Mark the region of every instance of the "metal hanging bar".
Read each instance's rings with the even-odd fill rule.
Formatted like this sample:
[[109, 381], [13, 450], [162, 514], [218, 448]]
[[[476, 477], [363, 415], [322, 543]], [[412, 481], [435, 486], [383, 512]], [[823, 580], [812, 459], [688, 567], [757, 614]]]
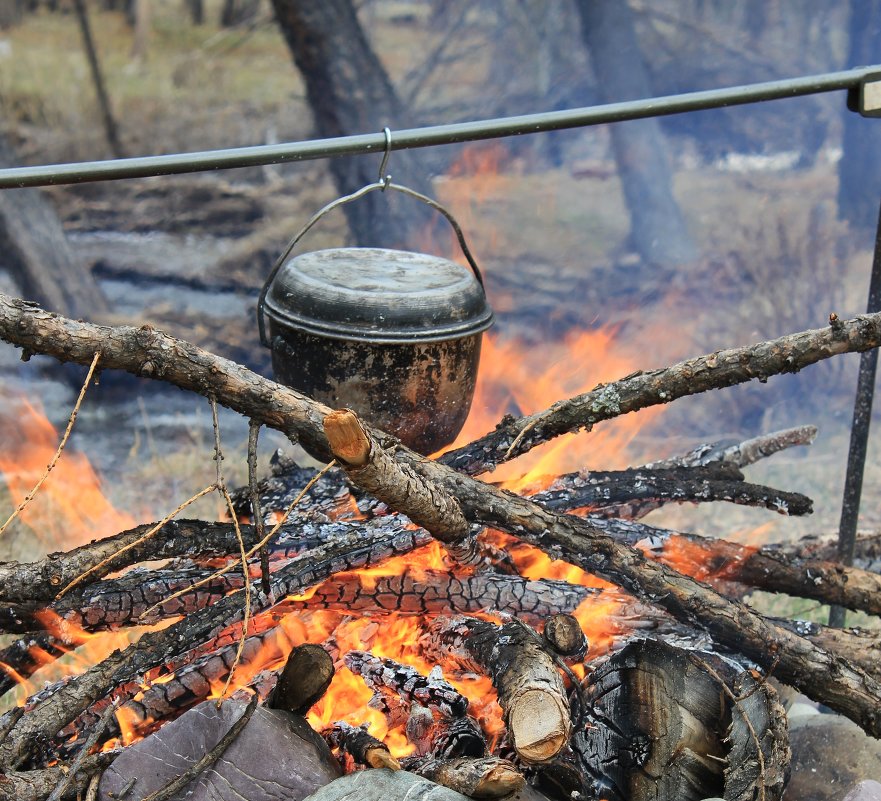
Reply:
[[[861, 90], [865, 83], [878, 79], [881, 67], [877, 65], [833, 73], [662, 97], [615, 103], [598, 106], [396, 131], [391, 149], [396, 150], [434, 146], [632, 120], [844, 90]], [[384, 132], [291, 143], [101, 161], [0, 169], [0, 189], [79, 183], [246, 167], [340, 156], [385, 152], [387, 141]]]

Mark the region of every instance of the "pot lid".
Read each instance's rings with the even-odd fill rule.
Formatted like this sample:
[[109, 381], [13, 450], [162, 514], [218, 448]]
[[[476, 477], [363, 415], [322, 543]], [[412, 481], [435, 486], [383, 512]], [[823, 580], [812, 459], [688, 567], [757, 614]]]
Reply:
[[468, 268], [437, 256], [412, 252], [373, 248], [336, 248], [300, 254], [286, 262], [273, 280], [266, 297], [265, 306], [270, 318], [305, 332], [332, 338], [364, 340], [380, 343], [415, 342], [450, 339], [482, 332], [491, 325], [493, 315], [482, 287]]

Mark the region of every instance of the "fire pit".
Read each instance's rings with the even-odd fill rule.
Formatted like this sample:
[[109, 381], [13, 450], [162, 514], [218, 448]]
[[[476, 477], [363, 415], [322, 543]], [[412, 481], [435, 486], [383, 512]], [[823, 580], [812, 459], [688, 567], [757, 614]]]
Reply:
[[[729, 447], [708, 446], [652, 465], [623, 471], [564, 475], [529, 500], [468, 477], [588, 413], [592, 423], [644, 405], [693, 391], [696, 383], [770, 374], [769, 353], [787, 370], [880, 334], [865, 319], [769, 343], [710, 355], [648, 374], [634, 374], [525, 421], [507, 421], [478, 442], [431, 462], [400, 446], [387, 446], [352, 413], [338, 413], [153, 330], [122, 331], [138, 345], [98, 356], [117, 367], [133, 352], [150, 354], [150, 369], [203, 392], [217, 374], [240, 408], [333, 451], [340, 469], [316, 474], [280, 458], [274, 476], [233, 493], [236, 524], [162, 521], [29, 565], [0, 565], [0, 619], [5, 631], [27, 635], [0, 657], [23, 680], [35, 669], [37, 650], [50, 661], [75, 639], [115, 628], [187, 615], [94, 663], [83, 674], [34, 693], [24, 705], [1, 720], [0, 760], [7, 774], [0, 788], [15, 793], [38, 772], [49, 781], [63, 773], [48, 763], [77, 760], [69, 774], [85, 781], [114, 756], [88, 750], [132, 744], [203, 699], [219, 695], [240, 649], [248, 666], [235, 672], [240, 692], [266, 698], [293, 645], [319, 643], [337, 670], [326, 695], [302, 714], [335, 749], [372, 766], [368, 752], [385, 749], [412, 771], [477, 792], [476, 772], [525, 778], [549, 797], [700, 798], [722, 791], [729, 798], [779, 798], [788, 759], [778, 706], [764, 679], [769, 673], [835, 705], [875, 732], [876, 666], [851, 636], [775, 623], [683, 573], [697, 549], [711, 555], [696, 571], [706, 582], [734, 582], [879, 611], [878, 577], [859, 571], [653, 528], [638, 519], [660, 503], [725, 499], [794, 514], [811, 509], [805, 497], [747, 483], [739, 468], [782, 448], [811, 441], [813, 430], [788, 431]], [[45, 314], [26, 304], [0, 298], [0, 334], [86, 359], [91, 336], [108, 330]], [[231, 570], [230, 556], [265, 540], [268, 564], [261, 589], [257, 566], [245, 576]], [[292, 510], [291, 522], [266, 538], [242, 519], [272, 522]], [[635, 642], [647, 631], [678, 638], [678, 648]], [[251, 602], [249, 624], [241, 639], [245, 584]], [[577, 624], [541, 625], [570, 613]], [[111, 572], [135, 565], [140, 569], [112, 578]], [[369, 749], [358, 729], [370, 723]], [[157, 569], [145, 563], [173, 559]]]

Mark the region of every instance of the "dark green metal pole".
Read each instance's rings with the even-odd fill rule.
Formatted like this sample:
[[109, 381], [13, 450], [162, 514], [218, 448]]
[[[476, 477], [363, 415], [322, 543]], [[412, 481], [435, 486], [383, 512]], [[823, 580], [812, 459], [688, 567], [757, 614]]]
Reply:
[[[861, 354], [846, 473], [838, 540], [838, 560], [849, 567], [853, 562], [864, 472], [873, 404], [878, 356], [878, 349], [872, 349]], [[881, 310], [881, 210], [879, 210], [879, 218], [876, 236], [867, 307], [867, 314]], [[829, 624], [840, 628], [845, 625], [846, 611], [843, 607], [833, 606], [830, 610]]]
[[[820, 75], [671, 96], [608, 104], [599, 106], [397, 131], [393, 131], [391, 150], [426, 147], [617, 122], [857, 88], [867, 77], [881, 73], [881, 65]], [[83, 163], [50, 165], [0, 170], [0, 189], [122, 179], [244, 167], [358, 154], [382, 153], [386, 145], [384, 133], [373, 133], [311, 141], [220, 150]]]

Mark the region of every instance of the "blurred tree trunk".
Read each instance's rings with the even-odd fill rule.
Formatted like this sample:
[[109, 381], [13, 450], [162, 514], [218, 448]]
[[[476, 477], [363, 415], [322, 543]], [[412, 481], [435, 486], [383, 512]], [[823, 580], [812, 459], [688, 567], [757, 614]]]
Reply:
[[84, 0], [74, 0], [74, 4], [85, 50], [91, 73], [100, 110], [106, 138], [114, 157], [123, 158], [125, 154], [118, 135], [118, 127], [112, 111], [97, 53], [91, 31], [88, 13]]
[[[272, 0], [277, 20], [304, 81], [318, 136], [324, 138], [382, 131], [387, 125], [391, 130], [408, 126], [407, 116], [383, 67], [370, 45], [357, 17], [351, 0]], [[413, 200], [393, 193], [375, 192], [344, 207], [351, 234], [358, 245], [392, 247], [431, 238], [436, 220], [427, 208]], [[377, 180], [380, 157], [379, 152], [375, 158], [360, 157], [331, 158], [329, 166], [338, 191], [347, 194]], [[391, 156], [388, 170], [398, 182], [430, 195], [431, 187], [414, 151], [398, 151]]]
[[232, 27], [245, 24], [250, 22], [256, 17], [259, 10], [259, 0], [224, 0], [221, 15], [220, 23], [222, 27]]
[[[611, 130], [612, 141], [626, 203], [631, 219], [631, 238], [633, 246], [648, 264], [671, 267], [693, 260], [697, 254], [681, 212], [672, 192], [672, 175], [659, 123], [655, 118], [612, 124]], [[651, 91], [644, 63], [635, 33], [632, 12], [625, 0], [576, 0], [581, 19], [583, 36], [596, 76], [600, 98], [607, 103], [650, 97]]]
[[[87, 316], [91, 317], [109, 310], [107, 302], [91, 273], [70, 249], [57, 214], [46, 196], [37, 189], [11, 189], [0, 191], [0, 265], [6, 268], [19, 287], [23, 298], [37, 302], [49, 310], [76, 318]], [[13, 153], [6, 140], [0, 135], [0, 168], [17, 166]]]
[[0, 2], [0, 30], [8, 29], [19, 23], [23, 14], [25, 9], [23, 0], [5, 0], [5, 2]]
[[134, 33], [131, 57], [133, 61], [144, 62], [147, 57], [150, 29], [150, 0], [132, 0], [130, 7], [133, 12], [133, 19]]
[[[865, 118], [856, 113], [845, 111], [842, 148], [843, 154], [839, 164], [838, 212], [840, 218], [846, 220], [855, 228], [873, 229], [877, 222], [879, 202], [881, 198], [881, 119]], [[850, 4], [848, 65], [853, 67], [878, 63], [881, 57], [881, 0], [851, 0]]]
[[190, 16], [191, 20], [194, 25], [200, 25], [204, 24], [204, 4], [203, 0], [185, 0], [185, 6]]

